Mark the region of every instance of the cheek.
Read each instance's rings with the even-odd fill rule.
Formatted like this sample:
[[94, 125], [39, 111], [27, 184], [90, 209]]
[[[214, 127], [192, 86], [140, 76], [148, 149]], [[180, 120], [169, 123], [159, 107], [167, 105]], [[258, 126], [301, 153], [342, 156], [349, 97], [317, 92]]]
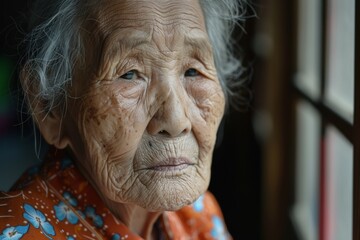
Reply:
[[214, 125], [216, 129], [222, 117], [224, 112], [224, 107], [225, 103], [224, 96], [221, 86], [217, 82], [206, 80], [196, 81], [190, 85], [189, 89], [193, 99], [197, 107], [202, 119], [204, 120], [209, 127]]
[[76, 137], [72, 137], [79, 143], [73, 144], [73, 149], [80, 164], [90, 177], [92, 176], [95, 184], [100, 189], [106, 190], [105, 195], [112, 196], [116, 193], [116, 189], [120, 187], [125, 187], [132, 184], [134, 180], [133, 172], [133, 159], [139, 144], [142, 135], [146, 127], [142, 121], [144, 120], [142, 107], [125, 98], [116, 91], [106, 88], [102, 90], [98, 88], [90, 94], [78, 100], [73, 109], [74, 122], [74, 126], [77, 126]]
[[133, 150], [135, 150], [140, 138], [142, 130], [145, 129], [141, 121], [143, 120], [141, 109], [131, 98], [125, 98], [116, 91], [106, 88], [103, 90], [98, 90], [92, 94], [89, 95], [81, 100], [81, 106], [79, 110], [77, 124], [80, 131], [80, 136], [83, 136], [83, 140], [85, 147], [85, 151], [91, 154], [102, 154], [109, 157], [130, 154]]
[[215, 144], [217, 130], [221, 120], [224, 112], [225, 100], [223, 92], [221, 86], [217, 82], [204, 80], [202, 81], [196, 81], [190, 85], [188, 91], [190, 94], [195, 106], [193, 112], [195, 112], [193, 119], [193, 130], [199, 144], [200, 150], [200, 158], [205, 160], [211, 158], [213, 149]]

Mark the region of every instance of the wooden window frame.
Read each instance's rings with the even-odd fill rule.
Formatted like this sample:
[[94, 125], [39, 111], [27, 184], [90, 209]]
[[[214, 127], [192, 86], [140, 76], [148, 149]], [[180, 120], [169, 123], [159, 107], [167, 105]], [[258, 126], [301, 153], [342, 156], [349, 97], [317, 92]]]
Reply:
[[[326, 66], [326, 48], [328, 43], [326, 38], [327, 10], [327, 0], [322, 0], [322, 33], [321, 66], [321, 87], [320, 98], [315, 100], [309, 96], [295, 84], [292, 85], [295, 93], [295, 101], [305, 101], [314, 107], [319, 113], [322, 119], [322, 124], [321, 135], [324, 136], [325, 132], [325, 127], [330, 124], [337, 128], [352, 145], [354, 153], [353, 156], [353, 167], [354, 165], [353, 177], [353, 240], [360, 240], [360, 227], [355, 227], [360, 225], [360, 67], [355, 67], [360, 65], [360, 32], [359, 28], [360, 24], [360, 3], [355, 0], [355, 55], [354, 62], [355, 66], [354, 79], [355, 83], [354, 94], [354, 121], [351, 123], [324, 103], [326, 82], [325, 76]], [[321, 158], [320, 163], [321, 175], [323, 175], [325, 160]], [[324, 176], [320, 176], [320, 185], [325, 182]], [[321, 235], [323, 231], [320, 229], [319, 236], [320, 240], [325, 239]], [[320, 206], [320, 211], [319, 215], [323, 214]], [[324, 197], [321, 193], [320, 198]], [[321, 216], [318, 218], [321, 222]], [[319, 223], [320, 228], [322, 227]]]
[[[266, 5], [266, 13], [261, 16], [264, 21], [260, 23], [260, 31], [272, 40], [272, 50], [264, 60], [263, 79], [259, 79], [263, 82], [264, 94], [263, 107], [268, 114], [271, 124], [271, 131], [264, 145], [264, 156], [262, 181], [263, 185], [262, 196], [262, 239], [299, 239], [294, 223], [289, 216], [295, 201], [295, 156], [296, 136], [295, 132], [296, 120], [295, 115], [296, 103], [302, 100], [315, 108], [322, 117], [322, 136], [324, 136], [325, 126], [330, 124], [337, 128], [353, 146], [353, 240], [360, 240], [360, 104], [360, 2], [355, 0], [355, 66], [354, 79], [355, 83], [354, 116], [353, 123], [351, 123], [328, 106], [323, 102], [325, 85], [326, 24], [327, 0], [321, 0], [322, 8], [321, 56], [321, 95], [319, 100], [308, 95], [296, 85], [294, 80], [297, 69], [297, 30], [298, 4], [299, 0], [288, 1], [276, 0], [262, 0]], [[319, 142], [319, 148], [323, 147]]]
[[360, 29], [360, 5], [359, 1], [355, 1], [355, 79], [354, 77], [355, 85], [355, 100], [354, 125], [353, 137], [354, 151], [354, 157], [353, 161], [354, 165], [353, 186], [353, 240], [360, 240], [360, 177]]

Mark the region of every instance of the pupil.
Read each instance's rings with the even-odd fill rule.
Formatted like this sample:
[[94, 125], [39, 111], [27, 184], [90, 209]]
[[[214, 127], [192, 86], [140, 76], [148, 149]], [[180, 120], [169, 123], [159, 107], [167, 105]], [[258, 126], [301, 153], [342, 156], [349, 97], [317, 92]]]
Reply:
[[189, 69], [185, 72], [185, 76], [189, 77], [193, 77], [198, 75], [198, 73], [196, 69], [191, 68]]

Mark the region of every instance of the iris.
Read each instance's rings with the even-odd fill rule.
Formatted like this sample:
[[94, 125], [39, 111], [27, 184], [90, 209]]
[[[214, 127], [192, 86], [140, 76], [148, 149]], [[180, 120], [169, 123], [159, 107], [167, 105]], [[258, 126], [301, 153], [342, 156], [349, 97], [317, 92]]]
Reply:
[[133, 80], [134, 78], [135, 76], [136, 78], [137, 72], [134, 70], [132, 70], [127, 72], [121, 76], [120, 77], [120, 78], [128, 80]]
[[187, 70], [186, 69], [185, 76], [186, 77], [195, 77], [199, 75], [198, 71], [196, 69], [192, 68], [191, 68]]

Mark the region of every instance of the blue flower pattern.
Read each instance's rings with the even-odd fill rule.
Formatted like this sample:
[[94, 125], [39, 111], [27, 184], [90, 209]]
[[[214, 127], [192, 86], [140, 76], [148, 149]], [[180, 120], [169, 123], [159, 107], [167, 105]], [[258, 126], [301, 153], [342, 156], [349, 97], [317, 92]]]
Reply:
[[85, 214], [87, 218], [88, 217], [93, 220], [94, 225], [98, 228], [102, 228], [103, 224], [103, 220], [101, 216], [96, 214], [95, 208], [90, 206], [87, 206], [85, 210]]
[[78, 222], [78, 218], [76, 214], [73, 211], [66, 203], [62, 202], [58, 203], [60, 204], [54, 206], [55, 214], [55, 215], [59, 221], [63, 221], [64, 219], [68, 220], [71, 224], [75, 224]]
[[25, 226], [23, 226], [9, 227], [3, 230], [2, 234], [0, 236], [0, 240], [18, 240], [22, 238], [24, 234], [28, 232], [29, 226], [29, 224]]
[[193, 207], [194, 211], [199, 212], [200, 212], [204, 209], [204, 205], [203, 201], [204, 199], [204, 195], [202, 195], [193, 203]]
[[120, 235], [117, 233], [116, 233], [112, 235], [111, 240], [120, 240], [121, 239], [121, 235]]
[[60, 163], [60, 168], [63, 170], [72, 166], [73, 164], [72, 160], [70, 158], [66, 157], [62, 159]]
[[61, 201], [59, 204], [54, 206], [55, 214], [57, 218], [59, 221], [63, 221], [65, 219], [71, 223], [72, 224], [76, 224], [78, 221], [78, 217], [74, 212], [68, 205], [69, 204], [74, 207], [77, 206], [78, 203], [76, 199], [71, 193], [66, 191], [63, 194], [64, 199], [68, 202], [66, 203]]
[[45, 215], [40, 211], [35, 209], [35, 208], [28, 204], [24, 204], [24, 208], [25, 212], [23, 213], [23, 217], [31, 223], [35, 228], [39, 228], [44, 234], [46, 236], [50, 239], [53, 239], [48, 235], [50, 235], [54, 236], [55, 234], [54, 228], [53, 227], [46, 219]]
[[228, 239], [228, 235], [223, 222], [218, 216], [214, 216], [213, 215], [212, 220], [214, 226], [211, 232], [212, 237], [213, 237], [218, 240], [226, 240]]
[[78, 203], [76, 198], [69, 192], [67, 192], [67, 191], [63, 193], [63, 197], [73, 206], [77, 206]]
[[[3, 229], [0, 235], [0, 240], [21, 240], [28, 231], [31, 226], [40, 230], [43, 235], [52, 240], [56, 234], [53, 225], [51, 225], [50, 220], [44, 214], [41, 210], [36, 209], [31, 205], [26, 202], [23, 206], [24, 211], [22, 216], [30, 223], [26, 225], [11, 226], [7, 225], [7, 228]], [[93, 206], [88, 205], [85, 209], [75, 210], [78, 205], [78, 199], [80, 199], [81, 194], [77, 200], [68, 190], [63, 193], [63, 201], [59, 201], [53, 208], [56, 213], [52, 212], [58, 220], [62, 221], [66, 219], [72, 224], [77, 224], [82, 217], [85, 221], [85, 218], [92, 220], [92, 225], [98, 228], [102, 228], [105, 222], [93, 204]], [[213, 226], [210, 233], [213, 238], [217, 240], [225, 240], [229, 238], [226, 228], [222, 219], [216, 215], [212, 215], [211, 219]], [[205, 195], [201, 195], [191, 206], [194, 211], [199, 213], [205, 211]], [[65, 158], [60, 163], [60, 168], [63, 169], [71, 167], [73, 163], [69, 158]], [[119, 233], [112, 233], [110, 240], [119, 240], [123, 238]], [[36, 175], [40, 168], [37, 166], [28, 171], [28, 175]], [[67, 234], [66, 239], [69, 240], [75, 240], [74, 236]], [[42, 205], [41, 208], [45, 208]]]

